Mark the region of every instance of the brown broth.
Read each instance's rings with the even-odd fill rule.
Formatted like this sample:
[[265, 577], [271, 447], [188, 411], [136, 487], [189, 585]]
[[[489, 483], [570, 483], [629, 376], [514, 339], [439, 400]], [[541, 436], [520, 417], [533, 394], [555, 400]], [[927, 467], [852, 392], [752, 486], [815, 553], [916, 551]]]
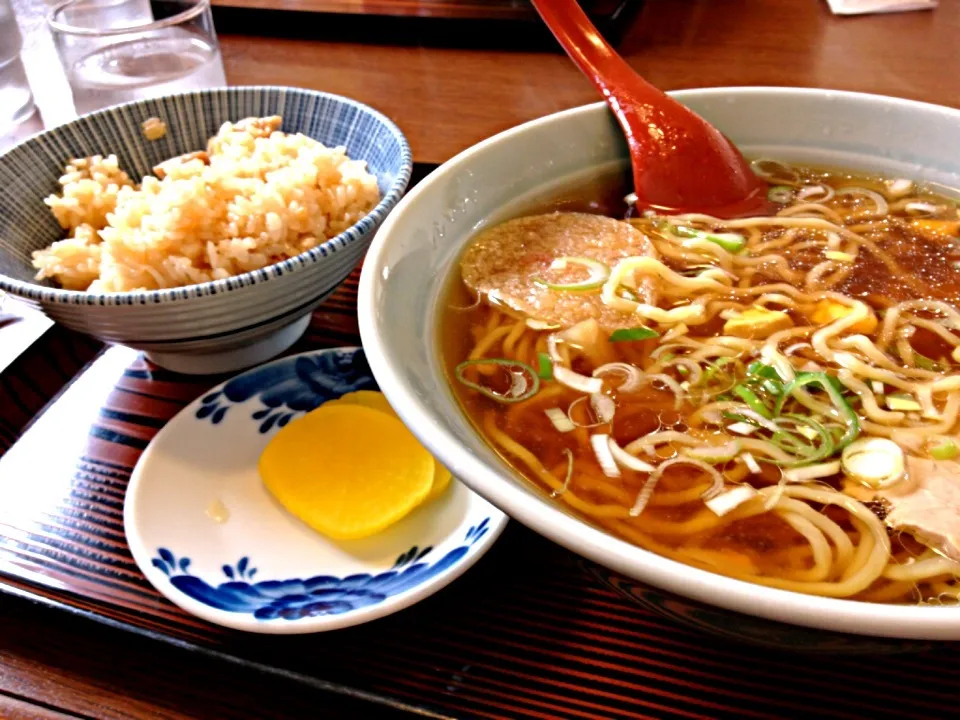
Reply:
[[[470, 355], [471, 348], [497, 324], [523, 320], [508, 310], [494, 308], [485, 303], [471, 307], [474, 301], [462, 281], [458, 268], [451, 279], [440, 317], [441, 352], [450, 381], [466, 413], [480, 434], [491, 440], [484, 423], [491, 423], [534, 455], [557, 484], [564, 482], [567, 450], [574, 456], [574, 470], [570, 484], [579, 499], [591, 505], [590, 511], [579, 513], [589, 522], [631, 542], [683, 562], [734, 576], [753, 575], [801, 578], [814, 566], [809, 546], [804, 537], [773, 512], [737, 519], [736, 511], [723, 520], [709, 512], [695, 493], [688, 502], [667, 502], [673, 497], [692, 492], [704, 482], [702, 474], [680, 465], [666, 471], [641, 517], [608, 517], [605, 509], [631, 507], [644, 478], [628, 470], [618, 479], [604, 476], [588, 443], [589, 430], [582, 428], [561, 435], [542, 411], [549, 407], [565, 408], [582, 394], [553, 383], [550, 391], [513, 405], [501, 404], [467, 389], [454, 379], [454, 368]], [[870, 252], [861, 253], [852, 272], [835, 290], [864, 300], [876, 310], [909, 298], [926, 297], [957, 303], [960, 293], [960, 238], [926, 232], [901, 218], [886, 218], [857, 230], [900, 264], [900, 275]], [[623, 218], [629, 210], [623, 199], [629, 188], [627, 173], [617, 172], [597, 177], [536, 199], [516, 213], [516, 217], [558, 210], [588, 212]], [[676, 412], [673, 393], [646, 387], [628, 397], [619, 397], [613, 436], [622, 446], [654, 430], [681, 427], [696, 408], [687, 403]], [[805, 170], [805, 179], [872, 188], [881, 188], [881, 179], [819, 169]], [[610, 350], [613, 360], [644, 367], [654, 346], [653, 342], [616, 343]], [[916, 351], [935, 359], [950, 353], [950, 346], [931, 332], [919, 332], [911, 341]], [[490, 443], [518, 473], [562, 502], [566, 499], [520, 460]], [[891, 583], [880, 581], [863, 596], [892, 602], [916, 600], [913, 590], [895, 593]], [[793, 271], [806, 272], [820, 259], [809, 253], [787, 247], [781, 253]], [[525, 330], [521, 342], [532, 365], [548, 333]], [[783, 281], [760, 267], [753, 281]], [[848, 533], [855, 530], [842, 513], [837, 520]], [[579, 370], [589, 375], [593, 368], [581, 357]], [[784, 233], [780, 229], [766, 233], [772, 241]], [[702, 328], [706, 333], [718, 330], [722, 322]]]

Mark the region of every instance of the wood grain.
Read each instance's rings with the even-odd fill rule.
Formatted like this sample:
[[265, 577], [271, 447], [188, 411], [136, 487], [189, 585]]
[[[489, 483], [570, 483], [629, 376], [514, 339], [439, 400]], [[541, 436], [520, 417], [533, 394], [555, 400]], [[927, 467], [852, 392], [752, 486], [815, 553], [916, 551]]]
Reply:
[[305, 717], [353, 718], [373, 716], [390, 718], [400, 716], [396, 710], [313, 690], [293, 681], [266, 676], [253, 670], [195, 655], [156, 641], [134, 637], [127, 633], [9, 597], [0, 597], [0, 718], [7, 720], [77, 717], [116, 720], [148, 717], [178, 720]]
[[0, 718], [7, 720], [71, 720], [80, 716], [65, 713], [0, 693]]
[[[842, 18], [832, 15], [823, 0], [685, 0], [648, 0], [618, 47], [634, 67], [662, 89], [746, 85], [800, 86], [865, 91], [960, 107], [960, 55], [950, 50], [960, 32], [960, 3], [942, 2], [935, 11]], [[431, 35], [432, 47], [426, 48], [401, 33], [371, 30], [368, 23], [327, 30], [323, 22], [299, 16], [261, 24], [257, 31], [283, 33], [285, 37], [239, 34], [240, 27], [224, 17], [220, 39], [230, 83], [277, 83], [297, 85], [348, 95], [376, 107], [395, 119], [410, 139], [417, 161], [440, 162], [488, 136], [522, 122], [599, 99], [592, 88], [560, 51], [548, 52], [444, 47], [444, 38]], [[373, 48], [364, 42], [384, 43]]]

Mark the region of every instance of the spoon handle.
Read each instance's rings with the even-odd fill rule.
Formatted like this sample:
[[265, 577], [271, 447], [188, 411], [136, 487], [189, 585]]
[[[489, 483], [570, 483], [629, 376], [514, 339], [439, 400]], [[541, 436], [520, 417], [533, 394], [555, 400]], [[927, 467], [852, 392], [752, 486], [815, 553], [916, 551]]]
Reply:
[[576, 0], [532, 0], [533, 5], [568, 55], [600, 92], [622, 128], [630, 151], [638, 206], [665, 212], [707, 211], [724, 216], [755, 214], [768, 208], [762, 186], [738, 150], [722, 133], [691, 110], [646, 81], [603, 39]]
[[[632, 68], [602, 37], [580, 6], [577, 0], [532, 0], [533, 5], [568, 55], [608, 101], [617, 113], [617, 109], [610, 101], [612, 95], [622, 88], [630, 87], [632, 96], [636, 96], [635, 87], [648, 92], [647, 100], [654, 98], [658, 101], [670, 100], [664, 93], [641, 78]], [[639, 102], [645, 98], [633, 97]]]

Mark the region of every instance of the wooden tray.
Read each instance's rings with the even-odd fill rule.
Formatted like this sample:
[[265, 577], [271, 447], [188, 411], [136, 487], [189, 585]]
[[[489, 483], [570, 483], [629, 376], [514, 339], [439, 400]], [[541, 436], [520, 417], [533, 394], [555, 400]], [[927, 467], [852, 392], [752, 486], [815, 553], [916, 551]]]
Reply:
[[[0, 374], [0, 522], [0, 592], [24, 597], [207, 655], [224, 658], [318, 688], [433, 717], [582, 718], [777, 718], [807, 715], [819, 718], [906, 718], [951, 717], [956, 710], [957, 669], [953, 646], [891, 657], [810, 656], [757, 647], [682, 626], [631, 602], [599, 580], [600, 569], [513, 522], [489, 553], [464, 576], [430, 598], [398, 614], [359, 627], [311, 636], [252, 636], [211, 626], [186, 614], [161, 597], [141, 575], [127, 549], [121, 520], [125, 486], [141, 452], [168, 419], [221, 378], [181, 376], [149, 366], [134, 352], [53, 327]], [[356, 272], [315, 314], [307, 335], [291, 353], [310, 348], [357, 344]]]

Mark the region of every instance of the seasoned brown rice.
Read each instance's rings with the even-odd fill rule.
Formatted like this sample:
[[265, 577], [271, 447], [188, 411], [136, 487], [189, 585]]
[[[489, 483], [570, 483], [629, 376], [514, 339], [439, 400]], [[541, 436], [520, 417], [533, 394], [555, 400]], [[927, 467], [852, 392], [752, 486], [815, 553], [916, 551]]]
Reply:
[[68, 232], [67, 238], [33, 254], [38, 279], [51, 278], [67, 289], [113, 292], [176, 287], [229, 277], [290, 258], [340, 233], [366, 215], [380, 199], [376, 178], [366, 170], [366, 163], [348, 158], [343, 147], [330, 148], [304, 135], [279, 132], [280, 116], [225, 123], [203, 152], [191, 153], [162, 163], [137, 187], [119, 167], [115, 155], [70, 160], [60, 180], [61, 193], [44, 199], [61, 226]]

